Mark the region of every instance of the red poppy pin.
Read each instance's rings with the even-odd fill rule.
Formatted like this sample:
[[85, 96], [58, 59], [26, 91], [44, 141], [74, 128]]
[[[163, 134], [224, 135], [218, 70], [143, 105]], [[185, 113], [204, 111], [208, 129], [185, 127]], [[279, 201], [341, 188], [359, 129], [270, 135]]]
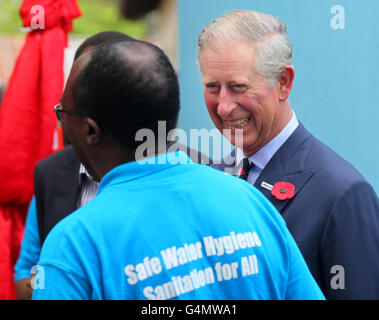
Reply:
[[281, 181], [277, 182], [276, 182], [271, 190], [271, 194], [273, 195], [279, 200], [292, 199], [295, 194], [295, 186], [292, 184], [288, 182], [284, 182]]

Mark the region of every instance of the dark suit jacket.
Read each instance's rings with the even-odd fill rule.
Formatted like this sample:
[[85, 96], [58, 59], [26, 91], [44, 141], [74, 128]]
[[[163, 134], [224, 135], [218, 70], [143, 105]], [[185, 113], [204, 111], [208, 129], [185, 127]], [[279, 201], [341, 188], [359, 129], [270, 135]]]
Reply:
[[37, 218], [41, 244], [42, 245], [48, 233], [58, 222], [77, 209], [77, 201], [79, 194], [79, 171], [80, 163], [77, 159], [73, 151], [71, 145], [38, 162], [35, 168], [34, 177], [34, 184], [37, 212]]
[[[300, 123], [299, 126], [276, 153], [263, 170], [254, 185], [267, 197], [283, 216], [289, 229], [297, 243], [313, 275], [327, 299], [379, 299], [379, 200], [374, 190], [353, 166], [310, 134]], [[291, 182], [295, 187], [295, 197], [282, 201], [275, 198], [269, 190], [261, 187], [261, 182], [266, 182], [272, 185], [279, 181]], [[231, 161], [226, 159], [221, 164], [212, 166], [220, 170], [225, 170]]]

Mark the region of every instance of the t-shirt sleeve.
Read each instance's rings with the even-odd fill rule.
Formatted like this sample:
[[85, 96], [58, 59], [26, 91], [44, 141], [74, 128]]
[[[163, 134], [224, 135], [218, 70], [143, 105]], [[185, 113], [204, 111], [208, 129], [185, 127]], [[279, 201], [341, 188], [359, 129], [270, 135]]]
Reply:
[[40, 239], [38, 230], [36, 204], [35, 197], [33, 197], [27, 215], [23, 240], [21, 244], [20, 254], [15, 266], [15, 274], [14, 278], [16, 282], [22, 279], [30, 277], [32, 275], [31, 272], [32, 267], [36, 265], [39, 259], [41, 250], [40, 243]]
[[86, 281], [63, 266], [56, 266], [56, 265], [46, 264], [39, 265], [39, 272], [37, 272], [36, 281], [35, 281], [32, 299], [35, 300], [90, 300], [90, 289]]
[[90, 262], [88, 260], [87, 248], [83, 242], [83, 235], [78, 229], [76, 223], [72, 224], [69, 216], [58, 223], [52, 230], [47, 237], [42, 249], [40, 260], [38, 261], [37, 272], [32, 299], [37, 300], [86, 300], [91, 299], [92, 291], [89, 281], [88, 276], [84, 270], [84, 265]]

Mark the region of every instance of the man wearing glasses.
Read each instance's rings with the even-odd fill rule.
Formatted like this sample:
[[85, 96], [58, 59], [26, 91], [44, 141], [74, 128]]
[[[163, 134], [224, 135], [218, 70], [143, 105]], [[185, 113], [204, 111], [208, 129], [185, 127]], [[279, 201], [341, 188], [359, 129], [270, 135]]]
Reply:
[[[33, 271], [30, 270], [37, 264], [43, 242], [50, 231], [58, 222], [71, 213], [88, 202], [96, 195], [98, 187], [98, 183], [92, 179], [84, 167], [78, 160], [73, 151], [69, 141], [64, 137], [65, 148], [40, 161], [36, 166], [34, 176], [34, 182], [35, 196], [31, 202], [26, 222], [24, 234], [19, 257], [15, 267], [15, 276], [17, 299], [27, 300], [31, 299], [32, 293], [32, 287], [31, 283]], [[75, 54], [74, 61], [82, 54], [95, 46], [108, 42], [122, 40], [134, 40], [133, 38], [120, 32], [110, 31], [105, 31], [94, 35], [85, 40], [78, 48]], [[71, 112], [61, 110], [62, 106], [59, 104], [53, 108], [55, 109], [58, 121], [62, 121], [65, 114]]]
[[64, 110], [61, 103], [60, 103], [55, 106], [54, 107], [54, 112], [56, 113], [58, 121], [63, 121], [65, 116], [65, 114], [69, 114], [79, 116], [83, 116], [83, 115], [77, 112], [76, 112], [69, 110]]

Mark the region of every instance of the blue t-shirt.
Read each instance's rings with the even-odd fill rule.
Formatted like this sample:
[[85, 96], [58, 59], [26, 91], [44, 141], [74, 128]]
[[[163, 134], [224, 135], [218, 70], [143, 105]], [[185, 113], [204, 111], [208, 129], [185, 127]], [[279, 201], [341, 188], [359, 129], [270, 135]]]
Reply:
[[123, 164], [113, 169], [104, 176], [100, 184], [98, 194], [91, 202], [64, 219], [50, 232], [44, 244], [39, 263], [41, 285], [34, 290], [33, 299], [241, 299], [324, 299], [323, 295], [308, 269], [300, 252], [280, 215], [267, 199], [250, 184], [204, 165], [182, 163], [191, 161], [183, 152], [177, 152], [152, 158], [145, 164], [134, 162]]
[[30, 277], [35, 272], [33, 268], [37, 263], [39, 259], [41, 250], [40, 239], [38, 229], [37, 221], [37, 217], [36, 202], [35, 197], [33, 197], [28, 210], [27, 217], [25, 225], [23, 241], [22, 240], [19, 257], [15, 265], [14, 270], [15, 270], [14, 279], [16, 282], [22, 279]]

